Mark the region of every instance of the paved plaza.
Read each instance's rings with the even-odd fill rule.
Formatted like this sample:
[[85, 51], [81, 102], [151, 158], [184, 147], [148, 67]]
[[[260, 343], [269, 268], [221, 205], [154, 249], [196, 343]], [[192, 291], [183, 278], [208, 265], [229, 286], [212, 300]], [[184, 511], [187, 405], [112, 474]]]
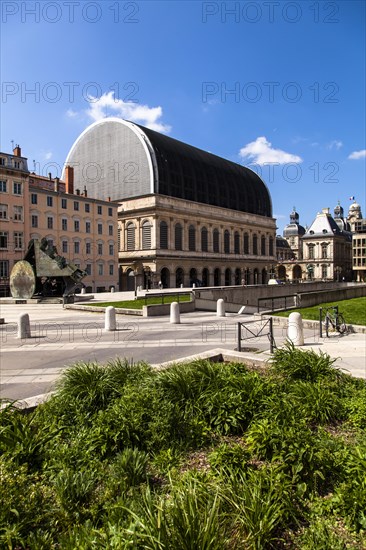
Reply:
[[[156, 365], [219, 348], [233, 352], [237, 347], [237, 321], [248, 322], [254, 319], [251, 315], [228, 314], [224, 317], [217, 317], [215, 312], [198, 311], [181, 315], [179, 325], [170, 324], [169, 316], [147, 318], [124, 315], [117, 315], [117, 331], [108, 333], [104, 329], [104, 312], [98, 313], [66, 309], [60, 304], [1, 304], [0, 316], [6, 320], [0, 327], [1, 335], [0, 384], [1, 398], [19, 400], [50, 392], [63, 369], [78, 361], [96, 361], [104, 363], [117, 357], [124, 357], [134, 361], [144, 361]], [[351, 334], [320, 339], [316, 329], [304, 329], [305, 348], [324, 352], [337, 359], [336, 365], [357, 377], [366, 378], [366, 334]], [[270, 358], [268, 337], [265, 333], [260, 337], [242, 342], [243, 349], [242, 357], [255, 354], [264, 360]], [[17, 338], [17, 322], [21, 313], [29, 313], [31, 328], [31, 337], [23, 340]], [[285, 327], [275, 327], [274, 334], [277, 347], [283, 345], [287, 335]], [[109, 300], [119, 298], [109, 294]], [[258, 321], [255, 326], [261, 328]]]

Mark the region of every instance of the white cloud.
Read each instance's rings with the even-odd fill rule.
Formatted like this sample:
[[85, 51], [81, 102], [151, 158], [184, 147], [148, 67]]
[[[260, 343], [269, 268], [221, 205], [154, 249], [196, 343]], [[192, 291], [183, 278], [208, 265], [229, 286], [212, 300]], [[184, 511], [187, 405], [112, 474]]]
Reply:
[[329, 150], [335, 149], [338, 150], [343, 146], [343, 142], [338, 140], [333, 140], [327, 144], [326, 147]]
[[115, 99], [113, 91], [101, 95], [101, 98], [89, 97], [90, 104], [86, 114], [94, 121], [98, 121], [106, 117], [115, 116], [134, 122], [142, 124], [144, 126], [162, 133], [169, 133], [172, 128], [161, 121], [163, 113], [162, 107], [151, 107], [131, 102], [126, 102], [120, 99]]
[[67, 117], [72, 118], [74, 118], [78, 116], [78, 112], [71, 109], [68, 109], [66, 113]]
[[41, 151], [41, 155], [43, 159], [43, 160], [47, 161], [51, 159], [53, 155], [54, 154], [50, 151], [43, 151], [45, 150]]
[[361, 150], [359, 151], [355, 151], [351, 153], [348, 157], [348, 159], [355, 160], [361, 159], [366, 157], [366, 150]]
[[241, 158], [248, 158], [258, 164], [283, 164], [293, 162], [297, 163], [302, 162], [301, 157], [284, 151], [279, 149], [274, 149], [269, 141], [263, 136], [257, 138], [257, 139], [241, 148], [239, 154]]

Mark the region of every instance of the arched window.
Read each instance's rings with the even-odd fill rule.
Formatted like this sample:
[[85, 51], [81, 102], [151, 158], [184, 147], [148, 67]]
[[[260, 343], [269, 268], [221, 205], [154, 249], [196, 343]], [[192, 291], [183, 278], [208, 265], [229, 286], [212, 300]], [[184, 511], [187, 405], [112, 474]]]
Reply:
[[244, 236], [244, 254], [249, 254], [249, 237], [248, 233], [245, 233]]
[[258, 255], [258, 239], [256, 234], [253, 234], [253, 255]]
[[151, 247], [151, 225], [150, 221], [147, 220], [143, 222], [142, 227], [142, 249], [150, 249]]
[[240, 237], [239, 232], [236, 231], [234, 234], [234, 253], [236, 254], [240, 254]]
[[179, 287], [184, 284], [184, 272], [182, 268], [177, 268], [176, 273], [176, 287]]
[[182, 228], [181, 224], [177, 223], [175, 227], [175, 249], [178, 250], [182, 250], [183, 248], [182, 232]]
[[202, 286], [206, 287], [209, 286], [209, 272], [208, 268], [204, 268], [202, 272]]
[[231, 284], [231, 272], [230, 268], [227, 268], [225, 271], [225, 286], [230, 286]]
[[229, 254], [230, 252], [230, 234], [228, 230], [225, 230], [224, 235], [224, 253]]
[[221, 282], [221, 272], [219, 268], [215, 268], [214, 273], [214, 286], [220, 286]]
[[126, 227], [126, 236], [127, 250], [130, 251], [135, 250], [135, 226], [131, 221]]
[[201, 250], [204, 252], [208, 252], [208, 232], [206, 227], [203, 227], [201, 231]]
[[261, 240], [261, 255], [264, 256], [266, 255], [266, 240], [264, 235], [262, 235]]
[[213, 252], [219, 253], [220, 249], [219, 237], [219, 233], [218, 229], [214, 229], [213, 234]]
[[166, 222], [165, 221], [161, 221], [160, 224], [160, 248], [163, 249], [168, 249], [168, 226]]
[[188, 243], [189, 251], [195, 251], [196, 249], [196, 231], [194, 226], [192, 225], [190, 225], [188, 231]]

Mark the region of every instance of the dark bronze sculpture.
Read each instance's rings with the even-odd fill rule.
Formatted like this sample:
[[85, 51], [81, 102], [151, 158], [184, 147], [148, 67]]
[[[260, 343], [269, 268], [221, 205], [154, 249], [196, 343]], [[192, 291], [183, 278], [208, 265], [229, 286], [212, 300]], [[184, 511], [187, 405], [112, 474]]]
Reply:
[[28, 249], [23, 260], [17, 262], [14, 266], [10, 276], [10, 289], [13, 297], [19, 299], [30, 299], [33, 295], [48, 296], [61, 296], [65, 299], [73, 294], [77, 288], [83, 287], [82, 279], [88, 274], [73, 264], [68, 263], [66, 259], [58, 254], [55, 246], [49, 244], [48, 240], [44, 238], [40, 241], [37, 239], [33, 239], [29, 242]]

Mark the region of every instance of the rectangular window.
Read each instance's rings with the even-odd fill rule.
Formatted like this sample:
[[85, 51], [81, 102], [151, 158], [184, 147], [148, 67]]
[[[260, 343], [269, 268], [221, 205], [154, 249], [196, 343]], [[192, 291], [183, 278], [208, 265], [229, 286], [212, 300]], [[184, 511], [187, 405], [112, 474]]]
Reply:
[[103, 244], [99, 243], [98, 244], [98, 255], [102, 255], [103, 253]]
[[13, 194], [16, 195], [22, 195], [22, 184], [19, 182], [13, 182]]
[[102, 215], [102, 206], [98, 205], [97, 207], [97, 211], [98, 215]]
[[103, 264], [98, 264], [98, 275], [103, 275], [104, 269], [104, 268]]
[[115, 265], [111, 264], [109, 266], [109, 275], [114, 275], [114, 266]]
[[8, 205], [6, 204], [0, 204], [0, 219], [6, 220], [7, 218], [8, 220]]
[[85, 203], [85, 212], [89, 213], [90, 211], [90, 205], [89, 203]]
[[7, 249], [8, 247], [8, 232], [6, 231], [0, 231], [0, 248], [3, 249]]
[[9, 276], [9, 261], [7, 260], [0, 260], [0, 278], [8, 278]]
[[36, 193], [32, 193], [31, 196], [31, 204], [37, 204], [38, 202], [38, 195]]
[[4, 166], [5, 164], [5, 158], [1, 157], [0, 158], [0, 165]]
[[67, 224], [68, 220], [64, 218], [63, 220], [62, 218], [62, 229], [63, 231], [67, 231]]
[[77, 211], [79, 210], [79, 203], [78, 201], [74, 201], [74, 210]]
[[51, 217], [47, 217], [47, 228], [49, 229], [53, 229], [53, 218]]
[[37, 228], [38, 226], [38, 216], [36, 215], [32, 215], [31, 218], [31, 224], [32, 228]]
[[4, 180], [0, 180], [0, 192], [6, 193], [7, 191], [7, 182]]
[[113, 215], [113, 209], [112, 207], [108, 207], [108, 215], [111, 216]]
[[15, 205], [14, 208], [13, 213], [13, 217], [15, 221], [22, 221], [23, 219], [23, 207], [21, 206]]
[[113, 225], [109, 225], [108, 232], [109, 230], [109, 236], [112, 236], [113, 234]]
[[75, 232], [79, 232], [80, 230], [80, 222], [77, 220], [75, 220], [74, 223], [74, 230]]
[[92, 273], [92, 268], [91, 264], [86, 264], [86, 266], [85, 270], [87, 274], [87, 275], [91, 275]]
[[67, 199], [63, 198], [61, 200], [61, 208], [63, 209], [67, 209]]
[[102, 234], [103, 232], [103, 228], [102, 224], [98, 224], [98, 234]]
[[76, 241], [75, 243], [74, 241], [74, 252], [75, 254], [79, 254], [80, 252], [80, 242]]
[[91, 224], [90, 222], [86, 222], [86, 233], [90, 233], [91, 231]]
[[115, 245], [111, 244], [109, 246], [109, 255], [112, 255], [113, 257], [114, 253], [114, 246]]
[[23, 232], [14, 232], [14, 245], [16, 250], [22, 250], [24, 246]]
[[92, 243], [88, 242], [86, 244], [86, 254], [91, 254], [91, 244]]
[[47, 196], [47, 206], [49, 207], [53, 207], [53, 197], [51, 196]]
[[62, 241], [62, 251], [63, 253], [67, 253], [68, 251], [68, 242], [66, 241]]

